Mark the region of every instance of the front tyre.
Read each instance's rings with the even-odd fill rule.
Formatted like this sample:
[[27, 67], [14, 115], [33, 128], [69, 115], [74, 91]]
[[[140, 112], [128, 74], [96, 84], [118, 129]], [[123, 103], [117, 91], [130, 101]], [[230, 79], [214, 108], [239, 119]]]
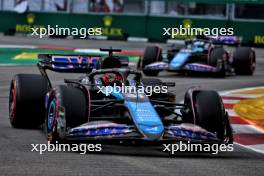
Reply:
[[19, 74], [14, 76], [11, 82], [9, 97], [9, 117], [11, 125], [15, 128], [37, 128], [44, 122], [45, 106], [45, 96], [48, 91], [48, 81], [43, 76], [35, 74]]
[[55, 90], [50, 93], [51, 94], [49, 98], [46, 113], [46, 119], [45, 121], [47, 134], [47, 138], [52, 144], [57, 140], [64, 139], [65, 134], [68, 129], [76, 127], [88, 121], [89, 109], [89, 100], [86, 94], [81, 88], [72, 86], [60, 85]]
[[222, 100], [218, 93], [214, 91], [208, 91], [202, 90], [204, 91], [199, 91], [194, 94], [194, 98], [195, 116], [196, 124], [209, 131], [216, 134], [216, 135], [220, 140], [224, 140], [225, 126], [225, 113], [224, 106], [222, 102]]
[[226, 68], [227, 56], [228, 58], [227, 53], [224, 49], [225, 48], [219, 47], [215, 47], [217, 48], [213, 48], [211, 52], [210, 52], [208, 63], [210, 66], [216, 67], [218, 68], [218, 72], [215, 75], [216, 77], [223, 78], [226, 76]]

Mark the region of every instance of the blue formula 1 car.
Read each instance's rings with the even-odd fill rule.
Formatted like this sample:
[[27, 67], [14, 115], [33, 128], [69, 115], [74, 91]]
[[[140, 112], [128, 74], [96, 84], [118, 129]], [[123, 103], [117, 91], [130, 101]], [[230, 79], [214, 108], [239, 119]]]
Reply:
[[[188, 141], [202, 143], [232, 143], [233, 140], [231, 127], [221, 99], [217, 92], [208, 90], [203, 90], [192, 88], [186, 92], [184, 103], [181, 104], [175, 103], [175, 94], [164, 91], [159, 92], [155, 91], [158, 87], [169, 86], [176, 86], [172, 83], [165, 83], [158, 79], [148, 78], [142, 78], [141, 72], [125, 68], [110, 67], [102, 69], [92, 69], [89, 59], [91, 57], [77, 56], [53, 55], [40, 55], [38, 65], [41, 74], [21, 74], [15, 75], [11, 82], [9, 101], [10, 122], [13, 127], [18, 128], [37, 128], [41, 126], [45, 129], [48, 141], [52, 142], [59, 141], [71, 141], [92, 142], [112, 144], [113, 143], [124, 143], [128, 144], [141, 143], [159, 144], [164, 143], [173, 143], [177, 141]], [[84, 75], [76, 79], [65, 79], [64, 84], [56, 86], [52, 85], [48, 76], [46, 70], [51, 70], [57, 72], [69, 72], [84, 73]], [[121, 91], [123, 86], [135, 88], [135, 92], [113, 91], [119, 89]], [[74, 62], [68, 58], [78, 58], [79, 62]], [[151, 90], [145, 87], [156, 87], [156, 88]]]
[[233, 53], [230, 53], [224, 49], [223, 44], [230, 45], [234, 45], [238, 43], [237, 39], [233, 37], [219, 37], [217, 38], [201, 38], [186, 40], [184, 46], [174, 46], [169, 50], [167, 52], [167, 57], [163, 58], [161, 53], [161, 49], [157, 46], [150, 46], [146, 48], [143, 59], [138, 63], [138, 68], [143, 70], [144, 74], [148, 76], [157, 76], [159, 72], [165, 70], [174, 72], [185, 73], [204, 73], [219, 77], [225, 77], [226, 75], [230, 75], [234, 73], [238, 75], [253, 75], [256, 65], [256, 58], [254, 49], [249, 47], [237, 47]]

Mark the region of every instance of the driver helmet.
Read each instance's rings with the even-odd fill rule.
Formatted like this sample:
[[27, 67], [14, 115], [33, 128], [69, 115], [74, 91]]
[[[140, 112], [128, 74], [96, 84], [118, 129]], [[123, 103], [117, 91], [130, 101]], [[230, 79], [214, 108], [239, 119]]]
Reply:
[[117, 74], [105, 73], [102, 77], [103, 84], [106, 86], [113, 85], [114, 85], [115, 82], [117, 85], [118, 86], [122, 85], [121, 83], [122, 79], [121, 76], [115, 75]]

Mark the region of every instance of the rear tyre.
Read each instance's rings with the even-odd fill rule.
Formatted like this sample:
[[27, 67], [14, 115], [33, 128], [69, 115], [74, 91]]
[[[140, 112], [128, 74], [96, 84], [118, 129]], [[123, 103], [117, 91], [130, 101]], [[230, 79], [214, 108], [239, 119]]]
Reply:
[[9, 98], [9, 117], [11, 125], [16, 128], [37, 128], [44, 122], [45, 106], [45, 96], [48, 91], [48, 82], [44, 77], [40, 75], [30, 74], [19, 74], [15, 75], [11, 82]]
[[235, 50], [234, 55], [234, 69], [236, 74], [239, 75], [253, 75], [255, 69], [256, 63], [256, 59], [255, 52], [252, 48], [248, 47], [239, 47]]
[[194, 102], [196, 117], [196, 123], [203, 128], [213, 133], [216, 133], [216, 135], [219, 139], [223, 140], [224, 139], [225, 127], [225, 123], [224, 125], [225, 119], [225, 112], [221, 97], [219, 96], [217, 92], [213, 91], [200, 91], [195, 93]]
[[48, 141], [53, 142], [64, 138], [65, 133], [68, 128], [73, 128], [78, 126], [88, 121], [87, 117], [89, 112], [89, 102], [88, 97], [80, 88], [72, 86], [60, 85], [56, 89], [51, 95], [48, 102], [46, 114], [46, 122], [47, 135]]
[[143, 73], [148, 76], [157, 76], [159, 74], [159, 70], [152, 70], [144, 69], [145, 66], [155, 62], [163, 60], [162, 59], [161, 50], [162, 49], [157, 46], [150, 46], [146, 47], [143, 58], [142, 63], [142, 65]]

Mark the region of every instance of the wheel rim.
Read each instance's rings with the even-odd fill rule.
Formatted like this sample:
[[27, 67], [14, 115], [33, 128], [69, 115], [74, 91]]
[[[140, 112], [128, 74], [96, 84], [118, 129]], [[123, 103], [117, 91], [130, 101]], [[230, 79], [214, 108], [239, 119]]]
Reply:
[[51, 142], [53, 141], [53, 137], [54, 125], [56, 114], [56, 99], [54, 98], [50, 103], [48, 110], [47, 117], [47, 123], [46, 121], [47, 125], [46, 123], [47, 127], [47, 139], [50, 143]]
[[48, 111], [47, 124], [47, 128], [48, 132], [51, 132], [53, 128], [54, 124], [56, 109], [55, 99], [53, 99], [50, 104]]

